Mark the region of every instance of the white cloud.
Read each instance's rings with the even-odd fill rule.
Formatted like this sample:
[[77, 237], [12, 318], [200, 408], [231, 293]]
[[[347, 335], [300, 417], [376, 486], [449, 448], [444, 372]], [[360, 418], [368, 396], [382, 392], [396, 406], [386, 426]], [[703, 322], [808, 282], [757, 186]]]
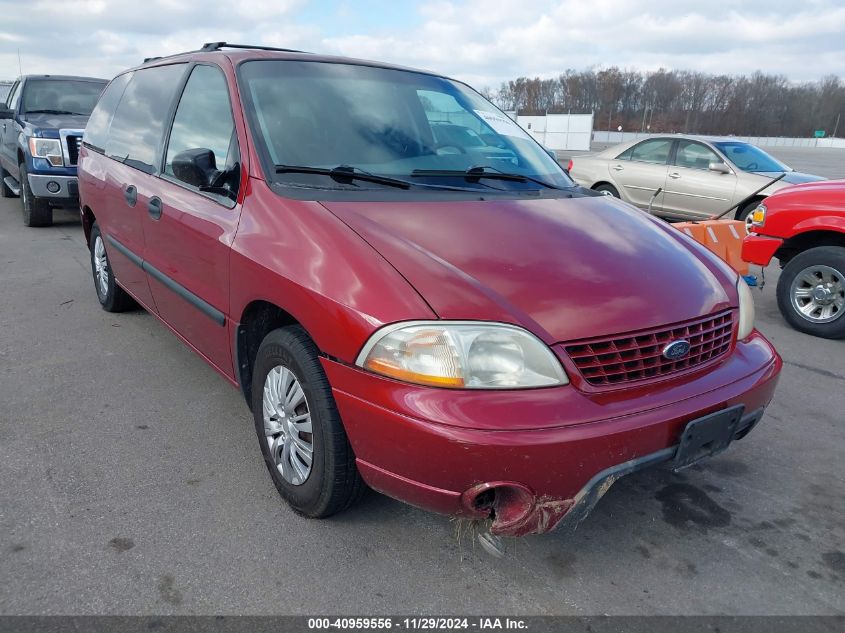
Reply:
[[457, 77], [481, 87], [519, 76], [553, 76], [567, 69], [614, 65], [648, 70], [662, 67], [700, 70], [716, 73], [749, 73], [759, 69], [801, 81], [832, 74], [845, 75], [845, 7], [840, 0], [713, 2], [702, 4], [700, 0], [641, 0], [635, 3], [616, 0], [438, 0], [422, 3], [408, 13], [405, 23], [388, 29], [380, 24], [377, 10], [361, 0], [354, 7], [369, 18], [345, 29], [349, 6], [335, 4], [318, 13], [303, 0], [256, 0], [246, 3], [217, 0], [190, 2], [186, 0], [37, 0], [24, 4], [0, 0], [0, 77], [17, 74], [17, 48], [21, 52], [25, 72], [60, 72], [109, 77], [147, 57], [194, 49], [204, 42], [221, 40], [282, 46], [379, 60], [432, 70]]

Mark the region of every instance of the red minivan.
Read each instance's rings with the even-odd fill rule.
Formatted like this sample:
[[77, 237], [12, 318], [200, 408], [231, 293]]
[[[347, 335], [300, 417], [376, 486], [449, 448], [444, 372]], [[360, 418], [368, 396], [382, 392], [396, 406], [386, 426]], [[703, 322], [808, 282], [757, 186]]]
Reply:
[[753, 326], [754, 303], [746, 284], [720, 260], [681, 233], [619, 200], [584, 190], [521, 128], [467, 85], [434, 74], [357, 60], [215, 43], [191, 53], [152, 60], [115, 78], [104, 92], [86, 129], [79, 167], [81, 210], [99, 302], [110, 312], [141, 304], [242, 392], [253, 414], [262, 453], [277, 489], [298, 513], [322, 518], [347, 508], [367, 486], [425, 509], [488, 522], [494, 535], [539, 533], [582, 519], [613, 481], [625, 474], [659, 463], [678, 469], [723, 450], [755, 426], [772, 397], [782, 361]]

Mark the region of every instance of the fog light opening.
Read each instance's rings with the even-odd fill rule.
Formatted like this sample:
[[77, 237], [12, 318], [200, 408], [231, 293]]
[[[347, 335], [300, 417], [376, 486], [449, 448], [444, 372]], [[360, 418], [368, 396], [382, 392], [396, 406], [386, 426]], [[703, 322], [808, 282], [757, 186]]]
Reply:
[[46, 185], [47, 190], [51, 193], [56, 194], [62, 189], [59, 183], [55, 181], [49, 181]]

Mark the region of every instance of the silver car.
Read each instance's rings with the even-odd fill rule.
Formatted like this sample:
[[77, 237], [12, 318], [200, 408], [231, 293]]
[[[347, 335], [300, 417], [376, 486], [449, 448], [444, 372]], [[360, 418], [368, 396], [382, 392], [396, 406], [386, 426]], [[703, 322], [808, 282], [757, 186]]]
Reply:
[[[653, 198], [652, 213], [670, 219], [702, 219], [724, 212], [761, 188], [760, 193], [732, 213], [736, 219], [744, 220], [763, 198], [781, 188], [794, 184], [825, 179], [817, 176], [796, 172], [756, 146], [731, 138], [672, 135], [638, 140], [614, 146], [597, 154], [576, 156], [570, 161], [570, 175], [583, 186], [608, 193], [646, 210]], [[785, 173], [783, 178], [767, 187], [765, 183]], [[657, 189], [663, 190], [654, 198]]]

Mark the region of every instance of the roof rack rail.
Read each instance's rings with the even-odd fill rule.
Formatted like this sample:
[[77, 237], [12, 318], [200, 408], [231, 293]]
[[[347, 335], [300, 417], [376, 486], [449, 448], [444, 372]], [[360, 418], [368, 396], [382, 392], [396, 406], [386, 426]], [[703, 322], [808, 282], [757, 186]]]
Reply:
[[284, 52], [305, 53], [306, 51], [285, 48], [251, 45], [233, 44], [225, 42], [211, 42], [209, 43], [205, 43], [200, 50], [200, 52], [211, 52], [218, 51], [224, 48], [235, 49], [248, 49], [272, 51]]
[[160, 56], [152, 56], [154, 57], [150, 57], [144, 58], [143, 63], [147, 63], [151, 61], [157, 60], [163, 58]]

